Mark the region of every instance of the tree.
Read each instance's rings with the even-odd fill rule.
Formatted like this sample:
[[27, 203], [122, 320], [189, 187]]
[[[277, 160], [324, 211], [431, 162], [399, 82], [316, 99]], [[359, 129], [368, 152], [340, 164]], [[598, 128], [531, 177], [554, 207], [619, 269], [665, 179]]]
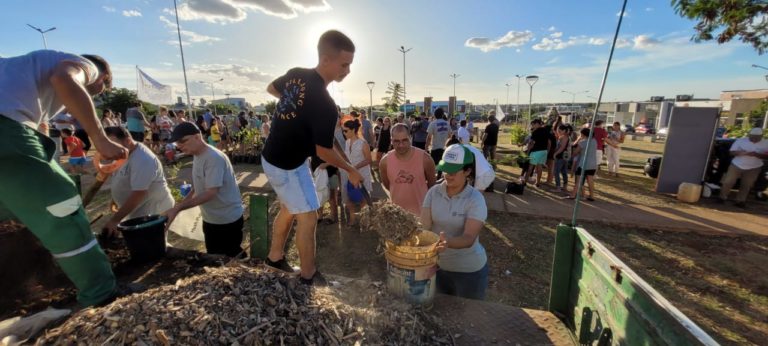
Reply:
[[396, 112], [399, 108], [403, 101], [403, 92], [402, 85], [398, 83], [394, 82], [389, 82], [386, 93], [388, 96], [381, 99], [385, 101], [384, 105], [387, 110], [394, 111]]
[[695, 26], [696, 33], [692, 38], [695, 42], [708, 41], [715, 39], [721, 44], [729, 41], [738, 36], [742, 42], [752, 45], [761, 56], [768, 48], [768, 3], [764, 0], [724, 0], [720, 1], [708, 0], [672, 0], [672, 4], [677, 14], [686, 18], [699, 21]]
[[125, 115], [127, 109], [134, 106], [133, 105], [138, 99], [135, 92], [124, 88], [114, 88], [104, 92], [96, 98], [97, 102], [100, 101], [101, 103], [99, 107], [101, 110], [106, 109], [110, 109], [114, 112], [120, 112]]
[[266, 113], [270, 115], [274, 114], [275, 110], [276, 110], [277, 102], [274, 100], [270, 101], [265, 104], [265, 109]]

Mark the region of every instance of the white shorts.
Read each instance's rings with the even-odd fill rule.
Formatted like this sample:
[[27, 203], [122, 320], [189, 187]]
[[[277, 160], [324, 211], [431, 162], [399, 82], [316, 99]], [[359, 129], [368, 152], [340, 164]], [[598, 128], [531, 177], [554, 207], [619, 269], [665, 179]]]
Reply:
[[271, 164], [262, 156], [262, 166], [270, 184], [275, 191], [280, 202], [287, 207], [288, 211], [293, 215], [314, 211], [320, 208], [312, 174], [310, 168], [309, 161], [292, 170], [286, 170], [276, 167]]
[[596, 158], [597, 166], [598, 166], [602, 165], [603, 161], [604, 150], [596, 150]]

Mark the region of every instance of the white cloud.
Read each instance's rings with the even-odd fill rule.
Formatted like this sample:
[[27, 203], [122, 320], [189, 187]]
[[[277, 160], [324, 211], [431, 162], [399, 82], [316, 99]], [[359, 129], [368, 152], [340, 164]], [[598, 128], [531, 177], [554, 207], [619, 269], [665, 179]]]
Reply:
[[174, 65], [173, 63], [167, 62], [161, 62], [160, 64], [165, 66], [169, 66], [169, 67]]
[[549, 65], [557, 63], [559, 61], [559, 57], [554, 57], [556, 58], [553, 58], [546, 62], [545, 64]]
[[533, 33], [527, 30], [525, 31], [510, 31], [503, 36], [494, 40], [484, 37], [473, 37], [466, 40], [465, 45], [466, 47], [477, 48], [484, 52], [488, 52], [505, 47], [519, 47], [533, 40]]
[[548, 31], [552, 32], [556, 31], [556, 27], [554, 26], [550, 26], [548, 29]]
[[[327, 11], [332, 9], [326, 0], [189, 0], [178, 6], [179, 15], [179, 19], [184, 21], [203, 20], [208, 22], [225, 24], [235, 22], [239, 22], [247, 18], [248, 12], [257, 12], [286, 19], [296, 18], [301, 13], [305, 13]], [[163, 9], [166, 13], [173, 14], [173, 10], [169, 9]]]
[[[629, 11], [625, 11], [623, 17], [629, 17]], [[621, 12], [620, 11], [616, 13], [616, 15], [617, 17], [621, 15]]]
[[562, 37], [563, 33], [561, 32], [554, 32], [549, 36], [552, 38], [558, 38]]
[[[182, 41], [185, 46], [194, 44], [195, 43], [210, 43], [218, 41], [221, 41], [221, 38], [200, 34], [187, 30], [181, 30], [179, 31], [182, 36]], [[163, 16], [158, 17], [162, 23], [163, 22], [168, 29], [169, 27], [171, 33], [176, 34], [176, 23], [170, 20]], [[174, 46], [178, 45], [178, 40], [175, 39], [167, 41], [170, 45]]]
[[651, 37], [647, 35], [639, 35], [632, 39], [634, 43], [633, 49], [643, 50], [652, 48], [658, 45], [660, 41]]
[[141, 17], [142, 15], [142, 13], [136, 10], [123, 10], [122, 13], [123, 16], [128, 17]]
[[632, 45], [632, 42], [624, 38], [618, 38], [616, 44], [616, 48], [624, 48], [628, 47]]
[[116, 12], [116, 9], [113, 7], [106, 6], [102, 6], [102, 9], [107, 12]]
[[515, 51], [518, 53], [522, 52], [521, 51], [520, 47], [519, 49], [518, 47]]
[[589, 38], [588, 43], [590, 45], [603, 45], [607, 43], [607, 40], [602, 38]]
[[654, 10], [654, 8], [650, 7], [649, 7], [645, 8], [645, 10], [646, 12], [650, 12]]
[[558, 38], [552, 39], [544, 37], [546, 38], [542, 38], [540, 42], [533, 45], [533, 50], [540, 50], [547, 51], [564, 49], [570, 45], [566, 42], [565, 42]]

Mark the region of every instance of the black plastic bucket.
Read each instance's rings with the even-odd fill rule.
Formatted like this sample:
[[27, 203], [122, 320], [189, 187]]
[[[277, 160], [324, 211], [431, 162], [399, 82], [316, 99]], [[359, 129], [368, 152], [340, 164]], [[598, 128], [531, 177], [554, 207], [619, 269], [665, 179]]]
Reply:
[[130, 219], [119, 224], [118, 228], [122, 233], [127, 245], [132, 261], [139, 263], [152, 262], [164, 257], [166, 253], [166, 241], [165, 224], [167, 220], [167, 216], [155, 215], [151, 215], [142, 217]]

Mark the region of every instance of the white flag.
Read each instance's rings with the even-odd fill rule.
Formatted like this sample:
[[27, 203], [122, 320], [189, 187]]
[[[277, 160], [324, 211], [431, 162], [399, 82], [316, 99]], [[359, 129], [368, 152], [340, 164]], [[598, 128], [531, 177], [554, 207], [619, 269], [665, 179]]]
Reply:
[[499, 104], [497, 104], [496, 109], [496, 116], [494, 117], [500, 121], [501, 121], [505, 118], [505, 114]]
[[136, 68], [138, 73], [138, 86], [137, 95], [140, 100], [158, 105], [168, 105], [174, 103], [172, 93], [172, 87], [167, 85], [163, 85], [148, 75], [137, 66]]

